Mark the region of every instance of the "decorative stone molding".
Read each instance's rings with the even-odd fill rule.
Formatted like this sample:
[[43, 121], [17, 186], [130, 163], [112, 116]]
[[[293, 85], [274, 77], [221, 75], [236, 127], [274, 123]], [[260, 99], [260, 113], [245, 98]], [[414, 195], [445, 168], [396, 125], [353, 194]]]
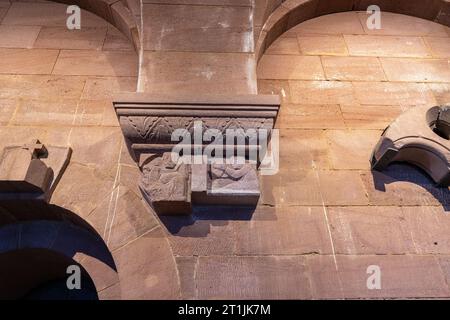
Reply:
[[[267, 141], [258, 140], [256, 145], [249, 144], [249, 138], [245, 133], [249, 130], [266, 129], [270, 138], [280, 106], [279, 96], [270, 95], [220, 96], [200, 97], [187, 96], [183, 97], [157, 96], [145, 94], [124, 94], [115, 98], [114, 107], [131, 155], [142, 171], [140, 187], [145, 197], [158, 214], [183, 214], [190, 213], [192, 204], [255, 205], [259, 198], [259, 187], [257, 169], [261, 159], [251, 163], [248, 158], [252, 149], [265, 150]], [[223, 137], [223, 162], [211, 159], [203, 154], [209, 143], [204, 142], [203, 133], [210, 129]], [[201, 160], [193, 163], [175, 162], [172, 157], [173, 147], [178, 146], [202, 153]], [[237, 139], [233, 145], [226, 144], [230, 129], [240, 133], [242, 139]], [[181, 129], [185, 134], [181, 142], [172, 140], [172, 135]], [[201, 138], [198, 142], [198, 124], [200, 123]], [[228, 149], [232, 149], [232, 156], [227, 158]]]
[[390, 163], [402, 161], [410, 163], [419, 167], [425, 171], [440, 186], [449, 186], [450, 180], [450, 106], [437, 106], [433, 107], [416, 107], [402, 114], [384, 131], [380, 140], [376, 146], [372, 155], [371, 163], [374, 170], [384, 170]]
[[71, 148], [66, 147], [46, 146], [38, 140], [33, 140], [30, 144], [22, 145], [7, 146], [0, 157], [0, 200], [23, 199], [35, 199], [48, 200], [62, 175], [69, 161], [71, 153]]

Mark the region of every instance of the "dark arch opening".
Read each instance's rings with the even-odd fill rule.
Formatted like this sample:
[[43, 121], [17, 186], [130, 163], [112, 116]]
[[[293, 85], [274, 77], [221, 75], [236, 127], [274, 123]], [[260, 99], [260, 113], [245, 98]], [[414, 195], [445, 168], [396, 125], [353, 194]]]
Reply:
[[[87, 271], [79, 264], [75, 261], [57, 252], [45, 249], [21, 249], [5, 253], [0, 255], [0, 299], [53, 300], [94, 300], [98, 299], [96, 288], [93, 281]], [[80, 271], [80, 289], [69, 289], [67, 285], [68, 276], [67, 269], [70, 266], [78, 266]]]
[[[97, 292], [119, 283], [116, 265], [111, 253], [102, 239], [97, 233], [82, 226], [76, 225], [68, 220], [42, 220], [20, 221], [0, 226], [0, 299], [52, 299], [63, 300], [67, 299], [84, 300], [98, 299]], [[67, 285], [67, 280], [75, 273], [67, 271], [69, 266], [79, 266], [81, 287], [70, 291]]]

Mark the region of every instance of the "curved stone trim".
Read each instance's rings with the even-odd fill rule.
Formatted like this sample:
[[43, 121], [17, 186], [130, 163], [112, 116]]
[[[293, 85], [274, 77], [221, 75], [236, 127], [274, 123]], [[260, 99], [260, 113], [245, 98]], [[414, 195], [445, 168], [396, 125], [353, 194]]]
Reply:
[[415, 0], [399, 0], [395, 1], [377, 0], [347, 0], [343, 1], [325, 0], [286, 0], [273, 11], [264, 24], [255, 47], [255, 53], [258, 61], [274, 41], [285, 32], [291, 28], [307, 20], [323, 15], [334, 13], [349, 11], [366, 11], [368, 6], [373, 5], [377, 5], [384, 11], [414, 16], [425, 19], [445, 25], [450, 27], [450, 2], [446, 0], [427, 1]]
[[[372, 155], [372, 168], [375, 170], [384, 170], [391, 162], [408, 162], [422, 169], [440, 186], [449, 186], [450, 182], [450, 140], [448, 140], [449, 125], [446, 118], [448, 118], [448, 107], [418, 107], [404, 113], [400, 116], [385, 130]], [[440, 117], [445, 117], [444, 124], [440, 123]]]
[[97, 15], [101, 17], [110, 23], [122, 32], [133, 44], [136, 52], [139, 52], [140, 46], [138, 27], [134, 16], [126, 4], [120, 0], [51, 0], [58, 3], [62, 3], [70, 5], [77, 5], [81, 8]]

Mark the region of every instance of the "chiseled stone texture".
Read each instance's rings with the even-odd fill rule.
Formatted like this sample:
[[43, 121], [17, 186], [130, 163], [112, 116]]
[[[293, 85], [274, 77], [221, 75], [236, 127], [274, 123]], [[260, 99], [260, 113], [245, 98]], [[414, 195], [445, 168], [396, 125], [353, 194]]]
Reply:
[[252, 6], [252, 1], [187, 1], [168, 0], [164, 1], [143, 1], [142, 17], [144, 22], [143, 35], [143, 58], [140, 70], [141, 78], [139, 90], [156, 93], [172, 93], [213, 92], [243, 94], [256, 94], [256, 81], [254, 51], [254, 36]]

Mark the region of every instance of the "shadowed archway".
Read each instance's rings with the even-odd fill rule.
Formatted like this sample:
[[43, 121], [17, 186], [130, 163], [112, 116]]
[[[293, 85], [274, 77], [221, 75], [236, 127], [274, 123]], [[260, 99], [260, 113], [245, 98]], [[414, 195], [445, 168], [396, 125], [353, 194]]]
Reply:
[[[114, 260], [109, 250], [101, 238], [91, 231], [67, 221], [35, 220], [3, 225], [0, 229], [0, 299], [40, 298], [96, 299], [98, 291], [104, 288], [115, 284], [119, 281]], [[67, 276], [67, 267], [71, 265], [78, 265], [81, 270], [81, 290], [71, 292], [65, 287]]]

